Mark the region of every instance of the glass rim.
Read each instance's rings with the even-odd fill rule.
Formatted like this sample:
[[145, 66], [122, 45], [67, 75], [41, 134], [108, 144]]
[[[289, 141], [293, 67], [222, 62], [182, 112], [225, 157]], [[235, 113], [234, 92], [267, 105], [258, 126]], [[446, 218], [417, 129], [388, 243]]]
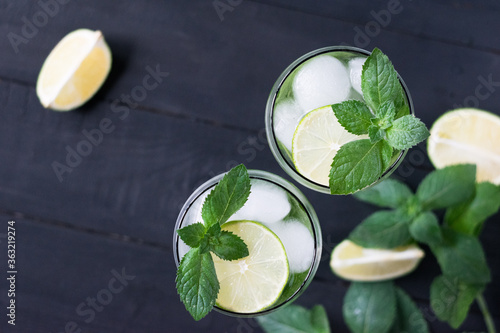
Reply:
[[[322, 250], [322, 236], [320, 224], [314, 209], [303, 193], [293, 184], [289, 181], [279, 176], [269, 172], [260, 170], [250, 169], [248, 171], [250, 178], [263, 180], [269, 182], [282, 188], [294, 197], [303, 207], [308, 217], [314, 240], [314, 254], [312, 262], [307, 275], [297, 290], [285, 300], [278, 304], [274, 304], [269, 307], [257, 312], [249, 313], [240, 313], [223, 309], [214, 304], [214, 307], [216, 311], [229, 316], [247, 318], [268, 314], [296, 300], [309, 285], [312, 281], [315, 275], [321, 260]], [[178, 243], [180, 239], [176, 231], [179, 229], [187, 213], [195, 201], [206, 191], [217, 184], [223, 177], [227, 173], [223, 173], [209, 179], [197, 188], [188, 198], [184, 204], [177, 218], [173, 235], [173, 253], [176, 266], [178, 269], [180, 259]]]
[[[277, 139], [274, 132], [273, 120], [274, 108], [278, 93], [285, 81], [293, 71], [306, 61], [314, 57], [324, 53], [335, 52], [351, 52], [358, 53], [369, 56], [371, 52], [357, 47], [349, 46], [328, 46], [311, 51], [305, 54], [294, 61], [283, 71], [274, 84], [266, 104], [265, 119], [265, 125], [267, 140], [272, 153], [275, 158], [282, 169], [297, 182], [306, 187], [319, 192], [331, 194], [329, 186], [326, 186], [313, 181], [299, 173], [291, 163], [286, 159], [278, 146]], [[395, 160], [374, 183], [368, 186], [368, 188], [378, 183], [391, 175], [402, 162], [409, 149], [402, 149]], [[412, 99], [408, 87], [398, 72], [397, 76], [405, 94], [411, 115], [414, 115], [414, 108]]]

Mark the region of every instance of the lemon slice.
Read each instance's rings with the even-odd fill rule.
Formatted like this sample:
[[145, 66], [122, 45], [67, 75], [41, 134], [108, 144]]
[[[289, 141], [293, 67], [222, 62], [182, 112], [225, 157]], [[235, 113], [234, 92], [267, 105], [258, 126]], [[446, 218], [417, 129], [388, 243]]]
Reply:
[[91, 98], [101, 86], [109, 73], [111, 66], [111, 52], [101, 32], [84, 29], [80, 29], [67, 34], [53, 49], [45, 61], [38, 78], [36, 90], [42, 105], [46, 108], [61, 111], [66, 111], [79, 107]]
[[223, 224], [221, 229], [230, 231], [239, 236], [248, 246], [249, 256], [239, 260], [225, 261], [212, 254], [218, 279], [220, 284], [220, 288], [216, 304], [221, 308], [239, 313], [254, 313], [269, 307], [277, 301], [288, 281], [289, 271], [287, 256], [282, 242], [271, 230], [259, 223], [251, 221], [234, 221]]
[[331, 166], [333, 159], [337, 152], [343, 144], [359, 139], [368, 138], [367, 135], [360, 136], [349, 133], [339, 123], [330, 106], [326, 106], [314, 110], [305, 115], [297, 127], [294, 134], [292, 145], [292, 155], [294, 164], [298, 172], [304, 176], [315, 182], [325, 186], [329, 186], [329, 175]]
[[449, 165], [464, 163], [471, 163], [477, 165], [477, 182], [489, 181], [500, 186], [500, 117], [487, 111], [470, 108], [463, 108], [450, 111], [442, 115], [432, 126], [430, 131], [431, 135], [428, 141], [428, 153], [431, 160], [436, 168], [442, 168]]
[[390, 279], [404, 275], [415, 269], [424, 256], [424, 252], [416, 245], [410, 245], [389, 250], [385, 249], [369, 249], [361, 247], [349, 240], [345, 240], [338, 245], [334, 249], [331, 257], [330, 266], [334, 273], [345, 279], [355, 281], [376, 281]]

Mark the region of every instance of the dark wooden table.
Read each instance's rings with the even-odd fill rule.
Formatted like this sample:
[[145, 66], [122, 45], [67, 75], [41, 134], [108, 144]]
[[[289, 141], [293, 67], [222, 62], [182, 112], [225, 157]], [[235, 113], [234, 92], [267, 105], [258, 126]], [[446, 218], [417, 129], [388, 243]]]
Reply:
[[[264, 107], [273, 82], [289, 63], [308, 51], [324, 46], [345, 44], [371, 49], [376, 46], [388, 54], [410, 89], [417, 114], [429, 127], [444, 111], [460, 106], [477, 106], [500, 115], [500, 3], [492, 0], [420, 1], [358, 1], [240, 0], [140, 1], [0, 0], [0, 332], [260, 332], [255, 320], [234, 319], [214, 312], [198, 323], [191, 319], [176, 295], [172, 240], [174, 224], [183, 202], [198, 185], [238, 163], [276, 173], [290, 179], [279, 167], [267, 145], [264, 129]], [[74, 112], [59, 113], [43, 109], [36, 96], [35, 83], [43, 61], [55, 44], [67, 33], [81, 27], [102, 30], [113, 52], [113, 69], [104, 86], [90, 102]], [[349, 284], [330, 273], [328, 262], [331, 249], [348, 235], [349, 231], [375, 209], [350, 197], [332, 197], [300, 187], [315, 207], [322, 226], [324, 246], [322, 262], [312, 284], [296, 303], [309, 307], [318, 303], [325, 305], [334, 332], [348, 332], [341, 315], [342, 299]], [[429, 306], [429, 285], [440, 269], [429, 255], [415, 273], [396, 281], [418, 302], [434, 332], [453, 332], [448, 326], [436, 319]], [[494, 279], [485, 292], [495, 322], [500, 329], [500, 227], [498, 214], [489, 221], [482, 236], [487, 257]], [[16, 327], [7, 325], [6, 239], [7, 221], [15, 221], [17, 242]], [[54, 162], [65, 163], [68, 149], [76, 149], [85, 137], [84, 133], [98, 128], [105, 117], [111, 120], [113, 129], [84, 157], [58, 178], [52, 167]], [[422, 145], [414, 148], [394, 175], [414, 187], [432, 168]], [[485, 326], [476, 304], [461, 331], [485, 331]], [[151, 71], [157, 71], [158, 85], [153, 90], [142, 89], [144, 77]]]

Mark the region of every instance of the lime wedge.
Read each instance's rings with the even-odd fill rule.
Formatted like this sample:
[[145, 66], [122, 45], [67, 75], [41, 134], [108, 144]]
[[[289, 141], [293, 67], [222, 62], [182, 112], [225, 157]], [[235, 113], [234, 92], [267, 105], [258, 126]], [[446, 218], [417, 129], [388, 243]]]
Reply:
[[259, 223], [251, 221], [233, 221], [223, 224], [221, 229], [232, 232], [240, 237], [248, 245], [249, 255], [239, 260], [225, 261], [212, 254], [218, 279], [220, 283], [220, 289], [216, 303], [220, 308], [239, 313], [254, 313], [269, 307], [278, 300], [288, 280], [289, 272], [288, 259], [282, 242], [270, 229]]
[[454, 109], [446, 113], [436, 120], [430, 131], [431, 135], [428, 141], [428, 153], [431, 160], [436, 168], [442, 168], [449, 165], [464, 163], [471, 163], [477, 165], [477, 182], [489, 181], [500, 186], [500, 117], [492, 113], [482, 110], [470, 108]]
[[377, 281], [395, 278], [406, 274], [414, 270], [424, 256], [424, 252], [416, 245], [411, 245], [388, 250], [386, 249], [369, 249], [361, 247], [349, 240], [345, 240], [338, 245], [333, 250], [330, 263], [330, 267], [335, 274], [345, 279], [355, 281]]
[[94, 31], [86, 29], [79, 29], [68, 34], [58, 43], [48, 56], [43, 65], [37, 81], [36, 91], [41, 103], [44, 107], [60, 111], [67, 111], [78, 107], [90, 99], [97, 91], [106, 79], [111, 67], [111, 53], [100, 31]]
[[292, 145], [292, 155], [294, 164], [298, 172], [313, 181], [322, 185], [328, 186], [330, 169], [334, 157], [341, 146], [348, 142], [369, 137], [366, 135], [360, 136], [352, 134], [346, 131], [338, 121], [330, 106], [326, 106], [314, 110], [305, 115], [297, 127], [294, 134]]

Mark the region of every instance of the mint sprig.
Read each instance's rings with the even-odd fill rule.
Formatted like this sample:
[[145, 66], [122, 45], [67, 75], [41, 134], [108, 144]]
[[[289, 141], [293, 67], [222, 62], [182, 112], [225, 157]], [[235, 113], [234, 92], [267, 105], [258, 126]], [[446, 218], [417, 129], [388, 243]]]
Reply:
[[[403, 183], [390, 179], [355, 194], [357, 199], [382, 207], [391, 209], [376, 212], [363, 221], [350, 235], [350, 239], [361, 246], [375, 248], [390, 248], [416, 241], [429, 245], [441, 268], [442, 275], [436, 277], [431, 287], [431, 306], [439, 319], [448, 322], [453, 328], [458, 328], [465, 319], [474, 298], [484, 304], [481, 294], [491, 279], [491, 274], [478, 236], [486, 219], [498, 212], [500, 205], [500, 186], [489, 183], [475, 183], [476, 166], [464, 164], [450, 166], [430, 173], [419, 185], [415, 194]], [[440, 225], [437, 217], [432, 210], [446, 209], [444, 225]], [[404, 329], [405, 325], [409, 323], [400, 322], [399, 331], [420, 332], [425, 331]], [[405, 231], [410, 235], [409, 239], [401, 236]], [[441, 306], [445, 294], [447, 307]], [[484, 318], [488, 320], [487, 310]], [[399, 221], [395, 222], [398, 215]]]
[[195, 223], [177, 230], [179, 237], [191, 248], [182, 259], [177, 270], [176, 285], [181, 300], [194, 319], [199, 320], [206, 316], [212, 309], [215, 304], [220, 287], [212, 257], [210, 252], [225, 260], [236, 260], [248, 256], [248, 248], [241, 238], [229, 231], [221, 230], [221, 225], [225, 222], [238, 210], [244, 205], [250, 193], [250, 179], [244, 165], [239, 165], [229, 171], [207, 196], [202, 208], [202, 217], [205, 223]]
[[[397, 73], [389, 59], [379, 49], [375, 48], [363, 66], [361, 81], [363, 96], [366, 103], [352, 100], [342, 102], [331, 106], [334, 113], [339, 122], [348, 132], [358, 135], [369, 135], [369, 140], [362, 139], [350, 142], [342, 146], [335, 156], [331, 167], [329, 183], [331, 194], [351, 194], [370, 185], [380, 178], [390, 165], [395, 150], [407, 149], [423, 141], [429, 136], [429, 132], [424, 124], [420, 120], [409, 114], [409, 109], [404, 92], [398, 78]], [[369, 173], [363, 172], [370, 169]]]

